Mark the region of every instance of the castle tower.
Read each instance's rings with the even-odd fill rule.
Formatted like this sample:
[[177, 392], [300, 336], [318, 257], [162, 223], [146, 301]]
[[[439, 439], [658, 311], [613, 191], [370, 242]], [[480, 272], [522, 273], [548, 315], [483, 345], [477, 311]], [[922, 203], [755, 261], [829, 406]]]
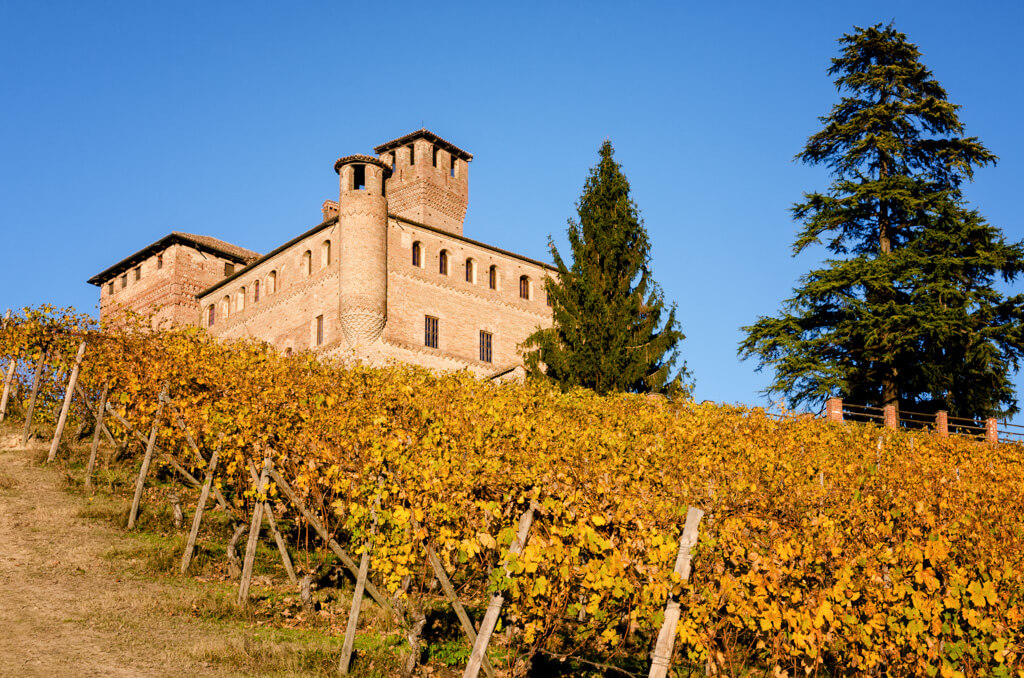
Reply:
[[391, 170], [381, 161], [371, 156], [353, 155], [339, 159], [334, 166], [340, 178], [338, 210], [340, 238], [340, 322], [342, 331], [350, 347], [365, 345], [374, 342], [380, 335], [387, 320], [387, 226], [388, 202], [384, 195], [385, 181]]
[[474, 156], [426, 129], [422, 129], [378, 146], [374, 149], [383, 164], [393, 170], [387, 182], [387, 195], [391, 214], [457, 235], [462, 235], [468, 200], [468, 164]]

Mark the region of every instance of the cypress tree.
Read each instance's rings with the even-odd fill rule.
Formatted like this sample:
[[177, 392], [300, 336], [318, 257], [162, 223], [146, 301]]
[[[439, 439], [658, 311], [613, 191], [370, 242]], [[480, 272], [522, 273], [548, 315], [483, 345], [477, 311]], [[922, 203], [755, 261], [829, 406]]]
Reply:
[[577, 205], [578, 220], [568, 220], [568, 237], [573, 261], [568, 266], [550, 239], [548, 244], [559, 274], [544, 283], [553, 313], [553, 327], [536, 331], [524, 343], [526, 366], [532, 376], [550, 379], [567, 388], [582, 386], [603, 394], [615, 391], [669, 393], [675, 395], [688, 391], [686, 364], [674, 372], [678, 343], [685, 338], [677, 324], [674, 304], [667, 308], [667, 316], [662, 323], [666, 307], [660, 287], [652, 280], [649, 264], [650, 243], [637, 206], [630, 197], [630, 184], [613, 158], [613, 145], [605, 140], [600, 149], [600, 162], [591, 170]]
[[762, 317], [748, 328], [739, 354], [775, 371], [767, 393], [784, 394], [792, 406], [839, 395], [859, 404], [888, 405], [929, 412], [944, 409], [958, 416], [981, 417], [1018, 411], [1011, 379], [1024, 349], [1022, 295], [1006, 297], [993, 287], [998, 276], [1009, 282], [1024, 270], [1024, 245], [1006, 243], [1000, 230], [988, 224], [962, 197], [962, 183], [973, 178], [974, 168], [996, 163], [996, 158], [976, 137], [966, 137], [955, 106], [919, 58], [919, 49], [891, 26], [877, 25], [842, 36], [842, 50], [829, 69], [842, 96], [796, 159], [828, 168], [834, 179], [827, 193], [809, 192], [791, 211], [803, 225], [794, 244], [794, 255], [820, 243], [835, 257], [805, 275], [778, 317]]

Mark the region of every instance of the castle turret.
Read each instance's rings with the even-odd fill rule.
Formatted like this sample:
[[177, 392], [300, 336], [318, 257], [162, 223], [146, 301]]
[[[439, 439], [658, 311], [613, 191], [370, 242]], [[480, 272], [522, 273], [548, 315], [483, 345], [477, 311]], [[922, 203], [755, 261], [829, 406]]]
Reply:
[[340, 322], [342, 331], [350, 347], [369, 344], [380, 336], [387, 319], [387, 226], [388, 202], [384, 194], [386, 177], [392, 170], [377, 158], [363, 155], [353, 155], [339, 159], [334, 166], [340, 177], [340, 187], [338, 207], [340, 236]]
[[468, 202], [468, 164], [472, 159], [472, 155], [426, 129], [422, 129], [374, 148], [382, 163], [393, 170], [387, 182], [387, 193], [390, 213], [461, 236]]

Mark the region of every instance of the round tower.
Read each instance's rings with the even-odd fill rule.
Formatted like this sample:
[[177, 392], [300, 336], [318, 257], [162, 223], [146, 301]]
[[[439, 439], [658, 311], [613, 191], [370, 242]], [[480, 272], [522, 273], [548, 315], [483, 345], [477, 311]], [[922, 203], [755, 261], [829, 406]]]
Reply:
[[340, 251], [340, 322], [343, 333], [350, 347], [372, 344], [380, 335], [387, 320], [387, 224], [388, 206], [384, 191], [386, 175], [391, 171], [382, 161], [370, 156], [352, 155], [340, 159], [334, 164], [340, 178], [339, 213]]

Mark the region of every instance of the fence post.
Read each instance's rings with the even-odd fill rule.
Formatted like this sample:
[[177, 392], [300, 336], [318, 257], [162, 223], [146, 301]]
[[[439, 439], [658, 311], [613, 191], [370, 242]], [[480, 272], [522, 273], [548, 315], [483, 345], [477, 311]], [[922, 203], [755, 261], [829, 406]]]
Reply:
[[996, 418], [990, 417], [985, 420], [985, 434], [986, 442], [993, 444], [998, 443], [998, 427]]
[[841, 398], [833, 397], [826, 400], [826, 420], [832, 422], [843, 423], [843, 399]]
[[935, 431], [938, 436], [943, 438], [948, 437], [949, 433], [948, 424], [948, 412], [944, 410], [938, 410], [935, 415]]
[[891, 404], [888, 404], [883, 407], [883, 423], [886, 428], [894, 429], [898, 428], [898, 418], [896, 406]]
[[26, 446], [31, 434], [32, 420], [39, 389], [42, 372], [48, 355], [47, 350], [41, 349], [40, 354], [33, 377], [33, 384], [30, 398], [28, 408], [26, 413], [25, 422], [21, 444], [22, 447]]
[[51, 445], [48, 454], [47, 463], [51, 463], [55, 460], [74, 394], [86, 348], [86, 342], [82, 341], [77, 352], [73, 368], [71, 372]]
[[[663, 623], [658, 635], [648, 678], [666, 678], [670, 666], [677, 626], [681, 615], [680, 603], [670, 593], [666, 605]], [[688, 581], [691, 569], [691, 550], [697, 545], [699, 534], [699, 524], [704, 514], [703, 510], [690, 506], [687, 513], [683, 532], [680, 538], [679, 547], [673, 573], [679, 576], [682, 582]]]

